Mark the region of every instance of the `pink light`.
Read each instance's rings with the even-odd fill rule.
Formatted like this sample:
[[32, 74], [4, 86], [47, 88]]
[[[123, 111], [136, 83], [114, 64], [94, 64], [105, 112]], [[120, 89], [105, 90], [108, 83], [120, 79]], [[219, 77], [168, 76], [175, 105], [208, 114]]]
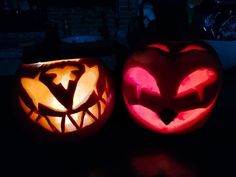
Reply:
[[160, 176], [175, 177], [186, 176], [191, 177], [195, 176], [193, 172], [190, 168], [184, 164], [180, 163], [169, 154], [165, 153], [148, 153], [148, 152], [144, 154], [138, 154], [131, 158], [131, 165], [134, 171], [138, 176], [143, 177], [155, 177]]
[[133, 67], [126, 72], [124, 77], [127, 82], [135, 86], [136, 86], [136, 92], [138, 99], [141, 91], [141, 90], [145, 89], [149, 92], [158, 95], [160, 95], [160, 91], [157, 85], [157, 83], [154, 77], [147, 71], [139, 67]]
[[157, 114], [148, 108], [145, 107], [141, 105], [134, 105], [130, 106], [131, 113], [137, 118], [138, 118], [139, 121], [145, 125], [149, 126], [147, 127], [152, 127], [154, 129], [164, 128], [165, 126], [165, 125]]
[[166, 46], [162, 44], [156, 43], [158, 44], [152, 44], [147, 46], [150, 48], [156, 48], [161, 50], [162, 51], [166, 52], [170, 52], [169, 48]]
[[179, 52], [181, 53], [185, 53], [191, 51], [206, 51], [206, 49], [200, 46], [196, 45], [190, 45], [186, 47]]
[[216, 74], [213, 70], [206, 68], [201, 68], [191, 73], [181, 81], [180, 85], [178, 89], [176, 97], [180, 97], [184, 95], [188, 94], [194, 91], [196, 91], [200, 100], [204, 99], [203, 98], [203, 95], [204, 89], [207, 85], [211, 84], [217, 79], [217, 75]]
[[150, 128], [151, 130], [165, 134], [177, 134], [182, 133], [189, 129], [194, 125], [195, 125], [199, 122], [201, 122], [205, 119], [206, 119], [210, 111], [213, 107], [216, 100], [215, 98], [207, 107], [199, 108], [194, 109], [180, 112], [178, 114], [175, 118], [170, 124], [166, 125], [164, 124], [158, 115], [158, 114], [151, 110], [150, 109], [138, 104], [129, 106], [128, 104], [128, 107], [132, 115], [142, 124]]

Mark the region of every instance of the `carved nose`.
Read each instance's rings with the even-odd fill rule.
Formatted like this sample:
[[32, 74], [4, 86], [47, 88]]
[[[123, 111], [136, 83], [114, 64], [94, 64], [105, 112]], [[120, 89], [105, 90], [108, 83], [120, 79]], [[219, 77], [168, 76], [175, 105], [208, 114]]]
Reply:
[[177, 112], [171, 109], [167, 108], [165, 109], [163, 109], [160, 113], [160, 117], [163, 122], [167, 125], [174, 120], [174, 119], [177, 115]]

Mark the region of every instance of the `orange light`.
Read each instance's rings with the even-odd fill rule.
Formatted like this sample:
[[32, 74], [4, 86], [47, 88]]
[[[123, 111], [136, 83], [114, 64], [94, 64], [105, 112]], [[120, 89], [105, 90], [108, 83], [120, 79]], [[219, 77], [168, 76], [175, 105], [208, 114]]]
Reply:
[[[43, 62], [35, 64], [24, 64], [23, 67], [30, 68], [28, 67], [38, 68], [38, 72], [36, 76], [31, 77], [27, 75], [20, 78], [20, 83], [24, 91], [26, 97], [30, 98], [35, 108], [33, 108], [25, 103], [24, 97], [20, 96], [19, 97], [20, 104], [25, 112], [31, 120], [52, 132], [63, 133], [68, 133], [80, 130], [93, 124], [102, 117], [105, 110], [111, 102], [111, 94], [110, 85], [108, 84], [106, 76], [99, 74], [99, 65], [96, 64], [89, 66], [80, 59], [68, 59], [66, 60]], [[68, 104], [63, 103], [63, 97], [59, 99], [60, 95], [56, 95], [55, 92], [58, 88], [70, 93], [71, 102]], [[101, 92], [97, 87], [102, 84], [98, 82], [103, 79], [106, 86]], [[81, 68], [77, 66], [78, 64], [84, 68], [84, 72], [80, 77], [74, 73], [78, 72]], [[43, 106], [53, 112], [53, 115], [44, 112], [39, 108]], [[46, 83], [40, 78], [51, 75], [50, 80]], [[87, 104], [91, 98], [93, 96], [93, 100], [97, 100], [96, 102]], [[40, 69], [43, 67], [47, 69], [44, 70]], [[74, 86], [74, 89], [70, 89]]]
[[29, 96], [32, 100], [36, 108], [38, 109], [39, 104], [42, 104], [54, 110], [59, 111], [65, 112], [67, 110], [55, 97], [51, 92], [46, 85], [44, 85], [39, 79], [39, 75], [40, 75], [39, 73], [36, 77], [32, 78], [24, 78], [26, 77], [21, 78], [21, 83], [23, 87]]
[[96, 86], [99, 76], [98, 67], [96, 66], [90, 68], [85, 65], [85, 72], [81, 77], [77, 83], [77, 85], [74, 93], [73, 102], [73, 109], [75, 109], [82, 105], [83, 103], [87, 101], [88, 98], [91, 94]]
[[73, 73], [73, 71], [79, 70], [78, 69], [78, 68], [71, 66], [66, 66], [62, 68], [56, 68], [48, 70], [46, 73], [47, 74], [55, 75], [55, 79], [54, 77], [53, 82], [57, 85], [61, 84], [65, 89], [68, 89], [69, 82], [70, 80], [73, 81], [77, 78], [76, 77]]

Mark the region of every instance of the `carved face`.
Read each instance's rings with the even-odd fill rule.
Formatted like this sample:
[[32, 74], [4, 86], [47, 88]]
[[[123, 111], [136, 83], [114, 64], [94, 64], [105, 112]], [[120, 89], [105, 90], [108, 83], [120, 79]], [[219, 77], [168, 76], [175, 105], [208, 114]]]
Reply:
[[110, 82], [103, 68], [92, 60], [90, 59], [68, 59], [66, 60], [62, 60], [45, 62], [33, 64], [24, 64], [21, 69], [19, 81], [20, 88], [19, 89], [19, 101], [21, 106], [29, 119], [38, 125], [51, 132], [62, 134], [77, 132], [79, 133], [88, 128], [104, 121], [109, 115], [113, 102], [113, 91], [112, 93]]
[[166, 134], [170, 134], [185, 133], [200, 127], [206, 120], [210, 112], [214, 106], [220, 89], [221, 77], [220, 66], [215, 55], [210, 52], [206, 45], [200, 44], [171, 43], [167, 44], [156, 43], [147, 46], [144, 50], [135, 53], [129, 58], [125, 66], [123, 76], [123, 96], [128, 110], [136, 121], [142, 125], [154, 131]]

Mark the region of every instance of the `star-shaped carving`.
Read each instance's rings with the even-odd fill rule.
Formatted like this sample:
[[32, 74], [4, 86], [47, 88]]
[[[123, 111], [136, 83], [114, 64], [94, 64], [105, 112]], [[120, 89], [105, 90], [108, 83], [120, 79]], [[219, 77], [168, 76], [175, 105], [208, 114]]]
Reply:
[[68, 89], [69, 81], [73, 81], [76, 79], [76, 75], [72, 72], [74, 71], [77, 71], [78, 69], [77, 67], [71, 66], [66, 66], [62, 68], [54, 68], [47, 71], [46, 74], [54, 74], [57, 76], [53, 79], [53, 83], [55, 83], [57, 85], [61, 84], [66, 90]]

